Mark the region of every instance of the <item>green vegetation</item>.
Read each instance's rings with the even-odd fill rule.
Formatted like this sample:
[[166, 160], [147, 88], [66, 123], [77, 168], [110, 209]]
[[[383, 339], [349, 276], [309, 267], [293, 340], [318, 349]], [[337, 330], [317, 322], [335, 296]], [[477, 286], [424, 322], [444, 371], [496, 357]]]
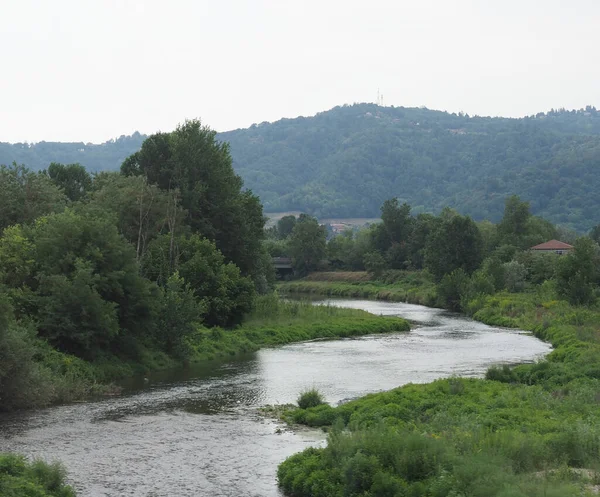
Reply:
[[580, 308], [556, 299], [556, 291], [544, 284], [538, 291], [524, 294], [503, 293], [470, 301], [468, 308], [475, 312], [474, 317], [490, 324], [531, 329], [538, 337], [550, 341], [556, 348], [545, 361], [511, 368], [490, 368], [486, 380], [452, 378], [423, 385], [409, 385], [384, 393], [370, 395], [334, 408], [326, 404], [311, 408], [300, 408], [283, 414], [291, 422], [330, 427], [328, 446], [323, 449], [310, 449], [290, 458], [279, 467], [279, 482], [286, 494], [298, 496], [418, 495], [445, 496], [559, 496], [592, 495], [591, 487], [600, 481], [600, 412], [597, 393], [600, 386], [600, 308]]
[[[504, 217], [499, 224], [475, 223], [446, 209], [440, 216], [411, 216], [409, 207], [390, 200], [382, 206], [382, 223], [357, 234], [344, 234], [329, 241], [329, 254], [335, 254], [338, 266], [348, 270], [359, 260], [355, 254], [361, 250], [365, 267], [378, 254], [377, 271], [314, 273], [301, 281], [281, 283], [281, 289], [344, 296], [363, 296], [414, 301], [426, 294], [429, 303], [467, 314], [488, 324], [529, 330], [555, 347], [544, 361], [513, 367], [490, 367], [484, 380], [452, 378], [425, 385], [409, 385], [384, 393], [370, 395], [334, 408], [326, 404], [289, 410], [281, 416], [290, 422], [329, 428], [328, 446], [320, 449], [311, 448], [285, 461], [278, 469], [279, 483], [288, 496], [360, 496], [503, 497], [592, 495], [600, 480], [600, 414], [598, 394], [600, 386], [600, 248], [591, 237], [581, 237], [574, 241], [574, 250], [566, 255], [532, 253], [527, 249], [539, 241], [557, 236], [556, 227], [530, 214], [528, 204], [513, 196], [507, 200]], [[415, 268], [410, 271], [393, 268]]]
[[[576, 111], [554, 110], [519, 119], [481, 117], [435, 111], [426, 108], [380, 107], [371, 103], [337, 107], [308, 118], [285, 119], [272, 123], [265, 123], [216, 135], [217, 140], [230, 143], [234, 168], [251, 190], [259, 196], [268, 212], [303, 211], [318, 217], [376, 217], [382, 199], [396, 197], [413, 205], [416, 212], [440, 212], [446, 205], [477, 219], [500, 220], [505, 197], [515, 194], [530, 199], [533, 212], [551, 221], [582, 231], [590, 230], [600, 205], [595, 194], [600, 188], [597, 166], [600, 156], [600, 112], [590, 106]], [[117, 171], [124, 159], [138, 151], [148, 137], [136, 133], [98, 145], [74, 143], [0, 144], [0, 164], [24, 164], [33, 170], [45, 170], [51, 163], [82, 164], [90, 171]], [[151, 139], [157, 155], [162, 154], [160, 138], [156, 134]], [[174, 156], [166, 154], [165, 161]]]
[[47, 464], [41, 461], [28, 462], [20, 456], [5, 454], [0, 454], [0, 494], [4, 497], [74, 497], [75, 493], [73, 489], [65, 484], [65, 472], [59, 464]]
[[414, 271], [403, 271], [389, 270], [376, 279], [371, 279], [371, 275], [365, 272], [330, 272], [312, 273], [302, 280], [283, 282], [278, 285], [279, 291], [285, 294], [308, 294], [335, 297], [365, 298], [388, 301], [406, 302], [432, 306], [436, 304], [436, 287], [431, 277], [426, 273]]
[[438, 213], [447, 205], [478, 220], [489, 219], [495, 222], [501, 218], [505, 198], [514, 194], [530, 199], [534, 214], [583, 232], [590, 229], [600, 206], [596, 192], [600, 190], [600, 176], [596, 173], [600, 157], [600, 112], [591, 107], [577, 111], [555, 110], [520, 119], [495, 118], [452, 114], [422, 108], [382, 107], [372, 104], [358, 104], [337, 107], [308, 118], [286, 119], [220, 134], [219, 138], [230, 143], [235, 168], [252, 190], [260, 196], [267, 212], [303, 211], [320, 218], [337, 217], [375, 217], [383, 199], [396, 197], [412, 205], [417, 213], [428, 212]]
[[313, 408], [325, 404], [324, 398], [320, 392], [317, 389], [313, 388], [302, 392], [298, 398], [297, 401], [299, 408], [304, 409]]

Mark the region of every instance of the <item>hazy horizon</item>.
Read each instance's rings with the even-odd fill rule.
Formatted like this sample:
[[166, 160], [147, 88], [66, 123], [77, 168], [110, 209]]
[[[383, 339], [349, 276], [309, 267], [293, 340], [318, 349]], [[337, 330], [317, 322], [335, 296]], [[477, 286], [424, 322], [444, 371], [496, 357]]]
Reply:
[[[49, 140], [9, 142], [0, 139], [0, 143], [24, 143], [33, 144], [43, 142], [70, 143], [100, 144], [105, 143], [111, 140], [115, 140], [122, 136], [130, 136], [137, 132], [143, 135], [149, 135], [158, 132], [167, 132], [172, 130], [175, 126], [171, 129], [162, 129], [152, 130], [147, 132], [139, 130], [134, 130], [128, 134], [120, 133], [101, 141], [77, 140], [68, 141], [62, 140]], [[375, 102], [354, 102], [347, 104], [340, 104], [330, 108], [321, 110], [313, 114], [309, 114], [293, 116], [282, 116], [272, 121], [256, 121], [251, 123], [246, 126], [223, 130], [214, 130], [220, 133], [225, 133], [230, 131], [234, 131], [238, 129], [246, 129], [255, 124], [260, 124], [264, 122], [273, 123], [285, 119], [293, 119], [302, 117], [306, 118], [313, 117], [320, 113], [329, 111], [344, 105], [352, 105], [375, 104]], [[522, 116], [491, 116], [472, 114], [468, 112], [464, 111], [471, 118], [479, 117], [488, 118], [496, 118], [517, 119], [531, 116], [541, 112], [545, 113], [552, 110], [560, 110], [559, 106], [554, 108], [544, 109], [534, 113]], [[453, 111], [432, 108], [425, 105], [424, 107], [432, 111], [439, 111], [452, 113]], [[410, 108], [406, 106], [398, 105], [391, 106], [386, 105], [382, 107]], [[581, 110], [581, 107], [576, 109], [564, 109], [568, 111], [575, 110]], [[214, 128], [202, 120], [202, 124]], [[181, 123], [185, 122], [182, 119]]]
[[320, 2], [313, 0], [303, 2], [264, 0], [219, 2], [175, 0], [167, 4], [153, 0], [58, 0], [54, 2], [0, 0], [0, 7], [5, 23], [0, 38], [3, 48], [3, 76], [0, 80], [0, 141], [9, 143], [50, 141], [100, 143], [125, 134], [169, 131], [186, 119], [198, 118], [218, 132], [247, 127], [254, 123], [316, 114], [339, 105], [375, 101], [380, 89], [386, 106], [419, 107], [484, 116], [521, 117], [556, 108], [578, 109], [590, 104], [600, 108], [600, 69], [595, 52], [600, 43], [600, 3], [595, 0], [507, 0], [501, 4], [467, 0], [448, 2], [441, 0], [376, 0], [368, 4], [356, 0]]

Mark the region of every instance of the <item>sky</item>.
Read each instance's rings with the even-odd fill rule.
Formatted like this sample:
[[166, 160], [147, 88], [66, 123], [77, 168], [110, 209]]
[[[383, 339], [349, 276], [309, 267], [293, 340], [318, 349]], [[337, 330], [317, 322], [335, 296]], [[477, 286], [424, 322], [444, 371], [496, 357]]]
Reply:
[[429, 108], [469, 114], [518, 117], [556, 108], [600, 107], [600, 0], [210, 0], [0, 0], [0, 142], [77, 141], [99, 143], [124, 134], [169, 131], [186, 119], [197, 118], [219, 132], [282, 118], [311, 115], [338, 105], [375, 101], [379, 89], [386, 105]]

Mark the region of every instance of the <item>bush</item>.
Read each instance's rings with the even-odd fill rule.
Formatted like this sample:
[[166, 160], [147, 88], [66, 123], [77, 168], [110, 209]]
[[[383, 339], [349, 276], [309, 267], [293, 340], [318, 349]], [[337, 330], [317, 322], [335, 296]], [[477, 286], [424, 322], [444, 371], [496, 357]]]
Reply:
[[306, 409], [324, 404], [325, 404], [324, 398], [320, 392], [316, 389], [312, 388], [301, 393], [297, 400], [298, 406], [302, 409]]
[[24, 457], [12, 454], [0, 454], [0, 494], [4, 497], [76, 497], [73, 489], [64, 483], [65, 477], [65, 472], [63, 467], [58, 463], [48, 464], [42, 461], [27, 462]]

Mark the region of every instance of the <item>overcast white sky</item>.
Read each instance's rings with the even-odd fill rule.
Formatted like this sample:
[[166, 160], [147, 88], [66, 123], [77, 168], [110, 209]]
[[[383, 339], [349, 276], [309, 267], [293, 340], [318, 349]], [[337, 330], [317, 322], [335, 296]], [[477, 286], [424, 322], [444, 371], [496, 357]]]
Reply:
[[600, 107], [600, 0], [159, 0], [0, 0], [0, 141], [74, 141], [99, 142], [138, 130], [142, 132], [168, 131], [187, 118], [199, 118], [214, 129], [223, 131], [265, 121], [311, 114], [345, 103], [375, 101], [379, 87], [387, 105], [414, 106], [484, 115], [522, 116], [559, 107], [578, 108], [591, 104]]

